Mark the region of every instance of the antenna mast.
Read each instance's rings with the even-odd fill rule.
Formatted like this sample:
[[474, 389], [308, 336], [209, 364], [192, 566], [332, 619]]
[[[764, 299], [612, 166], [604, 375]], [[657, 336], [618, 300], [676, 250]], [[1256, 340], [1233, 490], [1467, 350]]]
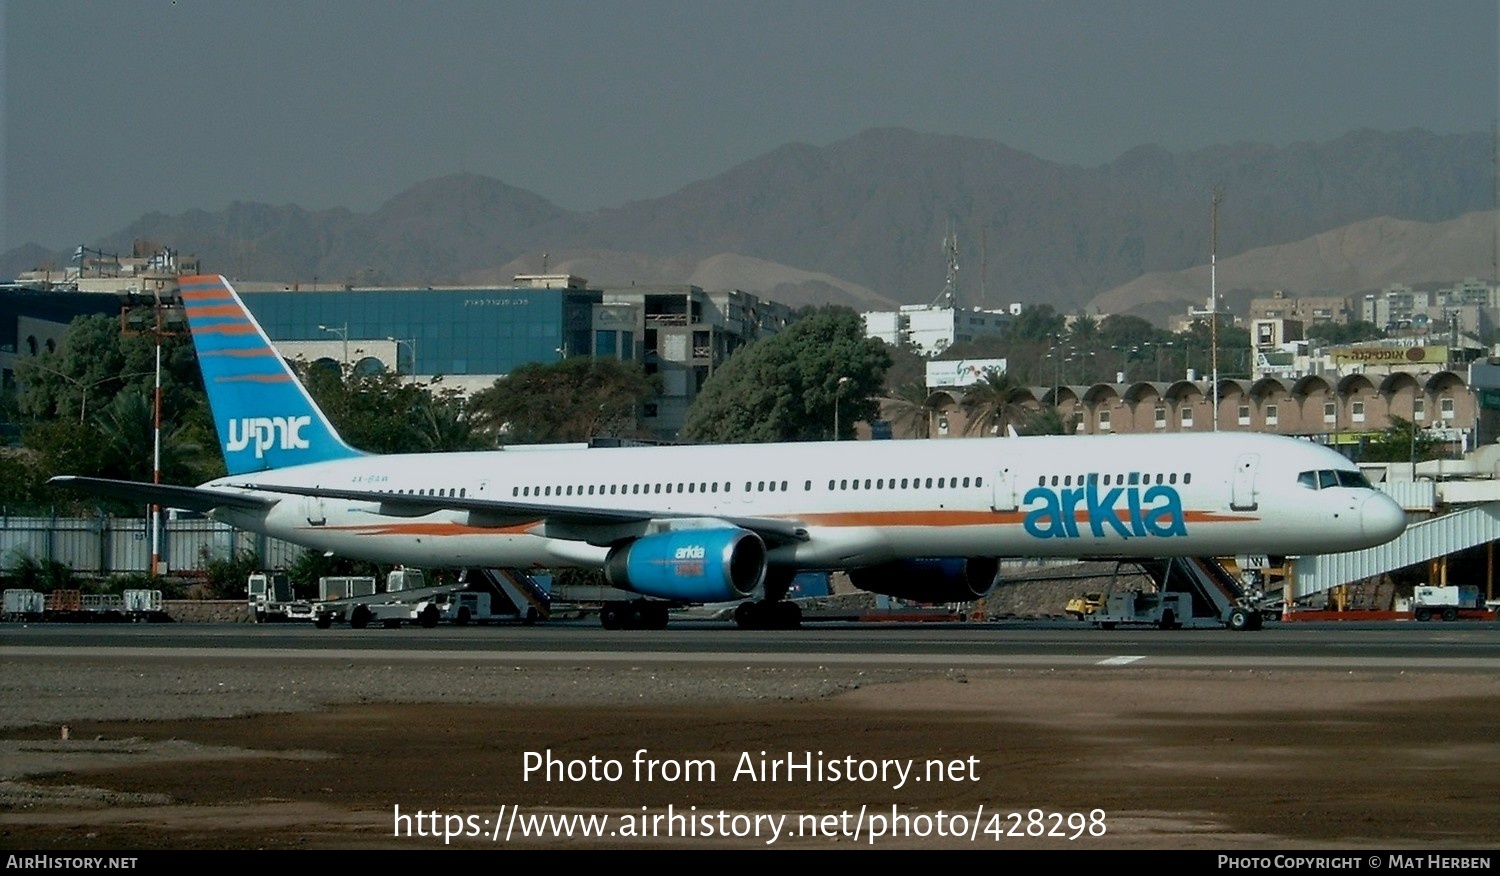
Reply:
[[1213, 431], [1219, 431], [1219, 385], [1217, 329], [1218, 325], [1218, 303], [1216, 289], [1216, 266], [1219, 206], [1223, 199], [1222, 190], [1216, 187], [1212, 197], [1211, 281], [1210, 311], [1211, 327], [1211, 370], [1213, 409], [1212, 415]]
[[955, 228], [950, 220], [948, 233], [943, 240], [943, 250], [947, 264], [946, 278], [943, 290], [931, 306], [944, 306], [954, 310], [958, 310], [958, 242]]

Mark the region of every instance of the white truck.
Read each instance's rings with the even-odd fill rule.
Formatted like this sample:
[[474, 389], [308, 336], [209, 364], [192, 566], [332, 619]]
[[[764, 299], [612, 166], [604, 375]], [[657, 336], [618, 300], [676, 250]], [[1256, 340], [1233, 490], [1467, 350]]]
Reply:
[[1437, 616], [1444, 621], [1455, 621], [1469, 612], [1486, 612], [1486, 606], [1479, 593], [1478, 587], [1470, 585], [1448, 586], [1417, 585], [1414, 589], [1412, 604], [1415, 621], [1426, 622]]

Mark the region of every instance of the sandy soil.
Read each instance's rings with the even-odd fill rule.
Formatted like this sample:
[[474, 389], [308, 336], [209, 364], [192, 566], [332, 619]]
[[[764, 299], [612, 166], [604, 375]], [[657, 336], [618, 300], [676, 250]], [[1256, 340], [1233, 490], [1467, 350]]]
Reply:
[[[113, 667], [72, 660], [0, 664], [0, 838], [11, 849], [316, 848], [747, 846], [767, 844], [776, 817], [785, 816], [776, 846], [1283, 849], [1496, 849], [1500, 812], [1500, 679], [1458, 674], [1101, 671], [863, 672], [846, 669], [714, 669], [631, 667], [356, 666], [334, 662], [267, 677], [263, 665], [218, 660], [187, 668], [160, 661]], [[515, 813], [608, 816], [604, 837], [518, 836]], [[789, 753], [824, 764], [824, 777], [750, 775], [740, 767], [785, 759]], [[526, 773], [527, 753], [573, 763], [574, 777]], [[829, 780], [830, 765], [847, 768], [852, 760], [871, 780]], [[586, 778], [591, 757], [596, 771], [618, 762], [619, 780]], [[653, 781], [636, 780], [634, 760], [658, 762]], [[758, 834], [725, 838], [718, 833], [755, 826]], [[896, 770], [905, 763], [915, 770], [899, 788]]]

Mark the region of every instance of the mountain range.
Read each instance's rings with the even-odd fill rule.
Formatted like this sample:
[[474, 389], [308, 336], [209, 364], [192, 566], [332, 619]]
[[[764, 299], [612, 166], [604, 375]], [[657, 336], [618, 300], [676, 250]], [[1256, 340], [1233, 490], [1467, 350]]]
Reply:
[[[1284, 146], [1237, 142], [1175, 155], [1155, 146], [1138, 146], [1106, 165], [1086, 167], [1051, 162], [990, 140], [873, 128], [825, 147], [792, 143], [668, 195], [589, 212], [568, 211], [535, 194], [477, 174], [448, 175], [416, 184], [369, 213], [238, 202], [222, 210], [147, 215], [97, 243], [103, 250], [128, 252], [136, 238], [155, 241], [199, 257], [205, 269], [252, 280], [381, 284], [505, 283], [514, 273], [572, 272], [598, 285], [682, 283], [743, 289], [792, 304], [836, 302], [863, 310], [932, 301], [942, 289], [947, 266], [941, 243], [951, 229], [959, 237], [960, 303], [966, 307], [1047, 302], [1066, 312], [1083, 308], [1156, 315], [1187, 302], [1202, 306], [1211, 241], [1211, 197], [1222, 193], [1218, 230], [1221, 290], [1350, 293], [1394, 283], [1491, 275], [1496, 245], [1495, 141], [1491, 132], [1439, 135], [1420, 130], [1351, 132], [1332, 141]], [[47, 259], [46, 251], [29, 245], [0, 256], [0, 272], [12, 276]]]

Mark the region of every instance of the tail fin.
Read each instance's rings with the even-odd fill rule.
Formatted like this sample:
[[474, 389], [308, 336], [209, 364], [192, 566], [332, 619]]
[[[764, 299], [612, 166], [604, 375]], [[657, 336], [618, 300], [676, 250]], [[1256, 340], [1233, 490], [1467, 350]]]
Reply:
[[181, 295], [229, 474], [233, 475], [363, 455], [341, 439], [226, 280], [218, 275], [180, 277]]

